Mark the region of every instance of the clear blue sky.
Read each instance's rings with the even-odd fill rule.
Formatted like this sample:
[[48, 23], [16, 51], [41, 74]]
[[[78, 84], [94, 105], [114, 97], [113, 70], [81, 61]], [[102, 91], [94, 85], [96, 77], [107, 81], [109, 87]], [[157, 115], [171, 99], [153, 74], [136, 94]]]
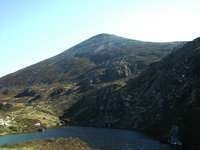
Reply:
[[101, 33], [109, 33], [125, 37], [139, 40], [160, 42], [163, 41], [185, 41], [192, 40], [200, 35], [200, 19], [200, 0], [0, 0], [0, 77], [55, 55], [94, 35]]

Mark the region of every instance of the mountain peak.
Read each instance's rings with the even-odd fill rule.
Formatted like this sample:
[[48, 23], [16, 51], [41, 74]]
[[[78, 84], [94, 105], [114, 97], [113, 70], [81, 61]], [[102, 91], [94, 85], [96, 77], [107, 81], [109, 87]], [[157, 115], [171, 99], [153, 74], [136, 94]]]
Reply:
[[99, 33], [101, 34], [98, 34], [92, 37], [104, 37], [113, 36], [113, 34], [103, 33]]
[[[102, 33], [94, 36], [78, 44], [58, 55], [52, 58], [53, 60], [57, 62], [58, 61], [62, 58], [68, 55], [76, 56], [81, 57], [92, 57], [95, 55], [104, 53], [111, 54], [112, 52], [117, 53], [121, 55], [123, 50], [125, 49], [131, 53], [131, 51], [138, 51], [139, 54], [140, 53], [139, 50], [144, 48], [145, 47], [153, 47], [157, 44], [161, 46], [160, 43], [144, 42], [136, 40], [126, 38], [111, 34], [106, 33]], [[166, 47], [170, 45], [170, 43], [166, 43], [164, 44]]]
[[132, 40], [130, 39], [124, 38], [113, 34], [104, 33], [98, 34], [88, 39], [92, 39], [105, 40], [103, 41], [108, 40], [108, 41], [111, 40], [124, 40], [122, 39], [127, 40]]
[[101, 33], [102, 34], [98, 34], [84, 41], [65, 51], [56, 57], [59, 58], [66, 55], [67, 54], [74, 55], [72, 56], [79, 55], [85, 53], [92, 53], [96, 51], [94, 50], [105, 49], [109, 48], [112, 44], [116, 44], [117, 43], [121, 45], [121, 43], [126, 43], [128, 41], [134, 41], [134, 40], [129, 39], [114, 35], [113, 34]]
[[112, 34], [105, 33], [102, 33], [98, 34], [90, 38], [100, 38], [98, 39], [102, 38], [106, 38], [110, 37], [111, 38], [118, 37], [119, 39], [119, 36]]

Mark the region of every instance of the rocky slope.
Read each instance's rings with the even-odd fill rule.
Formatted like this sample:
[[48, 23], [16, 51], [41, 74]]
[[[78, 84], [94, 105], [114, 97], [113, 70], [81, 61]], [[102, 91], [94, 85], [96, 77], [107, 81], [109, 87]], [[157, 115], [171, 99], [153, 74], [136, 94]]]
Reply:
[[[151, 64], [158, 61], [166, 55], [178, 49], [183, 46], [186, 42], [177, 42], [159, 43], [145, 42], [123, 38], [114, 35], [104, 34], [100, 34], [85, 41], [54, 57], [48, 59], [41, 62], [8, 75], [4, 77], [0, 78], [0, 116], [2, 124], [0, 127], [0, 134], [7, 134], [32, 131], [41, 131], [48, 127], [56, 126], [61, 124], [61, 119], [67, 124], [90, 125], [94, 126], [122, 128], [139, 129], [148, 130], [139, 124], [144, 120], [140, 110], [148, 112], [148, 108], [144, 107], [139, 103], [135, 108], [135, 101], [132, 95], [133, 93], [123, 89], [130, 89], [122, 87], [131, 82], [130, 78], [136, 78], [140, 82], [141, 77], [136, 77]], [[135, 87], [140, 88], [139, 85]]]
[[165, 55], [181, 46], [186, 42], [155, 43], [132, 40], [108, 34], [101, 34], [93, 37], [71, 48], [56, 56], [31, 66], [18, 71], [12, 74], [6, 76], [0, 79], [0, 88], [8, 86], [8, 88], [12, 86], [20, 85], [25, 86], [37, 84], [49, 84], [58, 82], [61, 83], [65, 83], [70, 82], [75, 79], [82, 75], [81, 79], [82, 79], [98, 83], [102, 80], [111, 81], [126, 77], [131, 73], [137, 73], [143, 69], [149, 64], [155, 61], [157, 61]]
[[200, 74], [200, 64], [199, 60], [200, 56], [200, 38], [198, 38], [193, 41], [186, 44], [181, 48], [165, 57], [160, 61], [152, 64], [138, 76], [128, 80], [126, 86], [121, 88], [118, 84], [113, 84], [93, 92], [84, 97], [69, 109], [66, 110], [63, 118], [68, 118], [72, 124], [86, 125], [134, 129], [141, 130], [172, 144], [183, 145], [184, 149], [195, 150], [200, 149], [200, 127], [199, 129], [200, 121]]
[[200, 38], [198, 38], [193, 41], [188, 43], [181, 49], [169, 55], [157, 63], [153, 64], [138, 77], [134, 79], [129, 80], [127, 88], [125, 93], [130, 94], [132, 98], [131, 98], [129, 110], [130, 112], [134, 112], [134, 114], [139, 114], [139, 119], [134, 117], [130, 120], [136, 124], [136, 128], [140, 128], [148, 131], [155, 134], [156, 133], [160, 136], [167, 138], [173, 143], [177, 143], [178, 144], [182, 143], [186, 149], [200, 149], [200, 140], [199, 142], [200, 132], [199, 126], [200, 124], [199, 112], [200, 96], [200, 64], [199, 60], [200, 56]]

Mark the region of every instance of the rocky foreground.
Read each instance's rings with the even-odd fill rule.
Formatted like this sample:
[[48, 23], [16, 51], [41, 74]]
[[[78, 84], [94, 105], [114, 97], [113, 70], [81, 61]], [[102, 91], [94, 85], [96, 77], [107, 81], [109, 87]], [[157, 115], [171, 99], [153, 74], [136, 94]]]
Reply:
[[8, 145], [8, 144], [1, 147], [0, 150], [96, 150], [90, 147], [84, 142], [76, 138], [77, 139], [69, 138], [62, 138], [54, 139], [53, 138], [49, 139], [37, 140], [24, 142], [11, 145]]

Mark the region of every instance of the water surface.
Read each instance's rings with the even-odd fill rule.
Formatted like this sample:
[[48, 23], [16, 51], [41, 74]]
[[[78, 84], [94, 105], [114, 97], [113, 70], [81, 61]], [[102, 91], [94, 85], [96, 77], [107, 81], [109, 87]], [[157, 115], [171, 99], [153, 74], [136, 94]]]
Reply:
[[11, 144], [15, 143], [29, 140], [33, 140], [46, 138], [50, 138], [69, 137], [78, 138], [84, 141], [94, 148], [97, 148], [101, 150], [172, 150], [172, 147], [166, 144], [161, 143], [144, 135], [140, 133], [135, 131], [125, 130], [113, 129], [105, 128], [83, 127], [71, 126], [67, 126], [69, 127], [60, 127], [47, 130], [48, 131], [40, 132], [28, 133], [11, 135], [1, 136], [0, 139], [0, 146], [4, 145], [5, 144]]

